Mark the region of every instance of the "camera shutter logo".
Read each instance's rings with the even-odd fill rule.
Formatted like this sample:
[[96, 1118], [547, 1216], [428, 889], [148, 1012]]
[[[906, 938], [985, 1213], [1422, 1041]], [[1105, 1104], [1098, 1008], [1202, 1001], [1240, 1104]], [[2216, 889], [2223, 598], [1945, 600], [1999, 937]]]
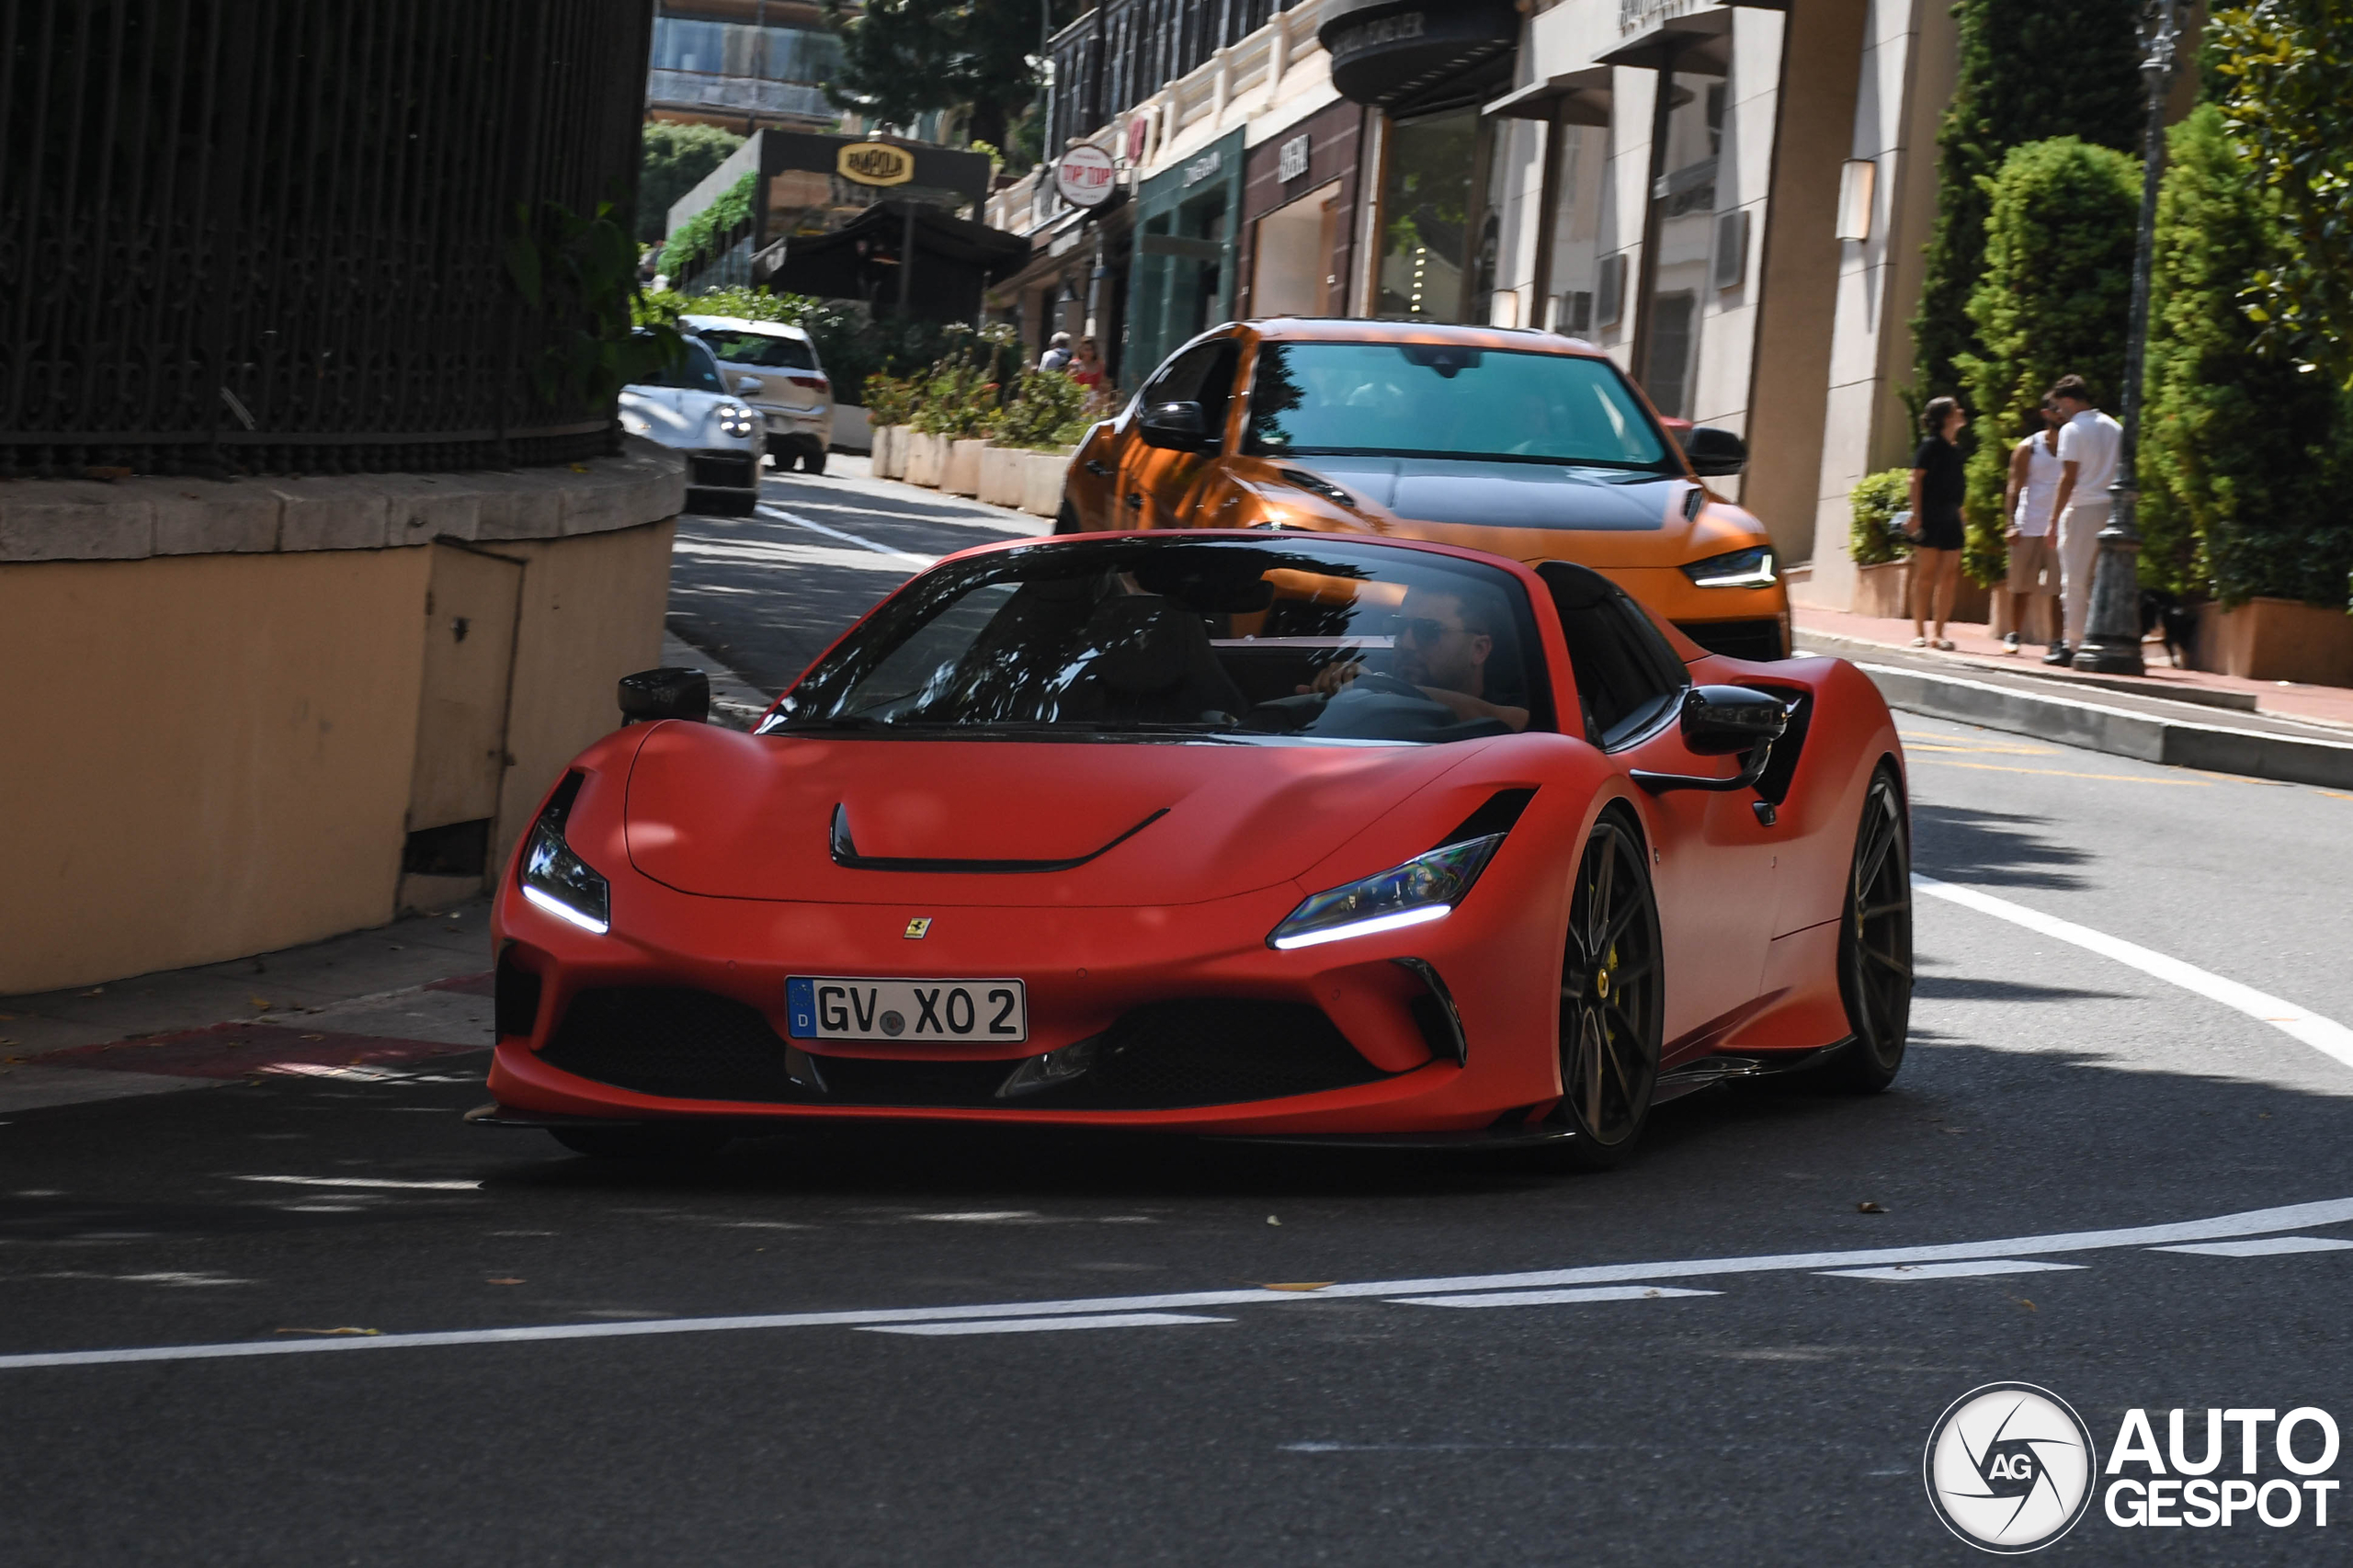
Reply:
[[1932, 1428], [1924, 1456], [1924, 1478], [1931, 1504], [1940, 1520], [1963, 1541], [1995, 1554], [2019, 1554], [2042, 1549], [2064, 1536], [2082, 1518], [2091, 1501], [2098, 1459], [2088, 1430], [2075, 1411], [2060, 1397], [2036, 1385], [2005, 1381], [1971, 1390], [1946, 1410]]

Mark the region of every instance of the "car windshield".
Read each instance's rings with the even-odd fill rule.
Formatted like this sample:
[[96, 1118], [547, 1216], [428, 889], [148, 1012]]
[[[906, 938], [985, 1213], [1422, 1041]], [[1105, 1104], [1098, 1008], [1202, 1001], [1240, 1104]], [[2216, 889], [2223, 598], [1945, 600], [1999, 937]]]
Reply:
[[845, 639], [789, 693], [760, 733], [829, 731], [914, 737], [1147, 738], [1439, 743], [1550, 726], [1550, 710], [1529, 598], [1517, 577], [1495, 567], [1417, 551], [1283, 536], [1263, 540], [1137, 539], [1038, 543], [942, 565], [917, 577]]
[[686, 389], [722, 393], [728, 391], [709, 348], [693, 336], [684, 336], [683, 354], [665, 367], [648, 373], [636, 384]]
[[799, 338], [753, 330], [702, 329], [697, 335], [722, 362], [787, 369], [816, 370], [818, 363], [811, 344]]
[[1537, 462], [1666, 473], [1679, 471], [1664, 438], [1609, 361], [1584, 356], [1486, 348], [1449, 343], [1269, 343], [1260, 347], [1252, 388], [1245, 450], [1261, 456], [1372, 455]]

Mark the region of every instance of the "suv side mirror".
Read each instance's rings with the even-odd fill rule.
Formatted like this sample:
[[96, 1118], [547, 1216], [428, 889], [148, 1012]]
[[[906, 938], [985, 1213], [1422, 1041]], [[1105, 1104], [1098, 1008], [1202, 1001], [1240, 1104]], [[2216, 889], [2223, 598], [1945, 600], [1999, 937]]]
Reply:
[[618, 699], [624, 724], [671, 719], [707, 722], [710, 707], [710, 677], [701, 669], [672, 666], [651, 669], [622, 676], [618, 685]]
[[1148, 406], [1142, 413], [1139, 424], [1140, 437], [1149, 446], [1180, 451], [1203, 451], [1212, 445], [1201, 403], [1188, 401], [1165, 403]]
[[763, 390], [764, 382], [761, 378], [748, 375], [738, 376], [735, 391], [741, 395], [749, 396], [756, 394]]
[[1684, 450], [1693, 471], [1702, 477], [1736, 475], [1745, 469], [1748, 455], [1745, 441], [1737, 435], [1717, 427], [1700, 426], [1691, 429], [1683, 438]]

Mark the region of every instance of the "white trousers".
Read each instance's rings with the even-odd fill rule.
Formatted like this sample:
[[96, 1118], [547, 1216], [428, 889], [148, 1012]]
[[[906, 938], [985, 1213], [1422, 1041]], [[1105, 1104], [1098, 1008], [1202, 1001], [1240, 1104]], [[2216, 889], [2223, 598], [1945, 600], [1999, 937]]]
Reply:
[[2080, 646], [2086, 632], [2093, 578], [2097, 554], [2097, 536], [2110, 519], [2110, 503], [2103, 501], [2072, 501], [2058, 519], [2057, 544], [2063, 609], [2063, 641], [2070, 648]]

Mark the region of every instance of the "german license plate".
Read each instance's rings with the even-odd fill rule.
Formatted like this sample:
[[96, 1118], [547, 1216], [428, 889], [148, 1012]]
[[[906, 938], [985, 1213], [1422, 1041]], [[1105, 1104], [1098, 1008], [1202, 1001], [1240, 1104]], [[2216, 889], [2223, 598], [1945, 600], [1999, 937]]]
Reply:
[[795, 1039], [849, 1040], [908, 1040], [950, 1042], [1019, 1042], [1027, 1040], [1026, 988], [1020, 980], [889, 980], [840, 977], [789, 977], [787, 983], [789, 1034]]

